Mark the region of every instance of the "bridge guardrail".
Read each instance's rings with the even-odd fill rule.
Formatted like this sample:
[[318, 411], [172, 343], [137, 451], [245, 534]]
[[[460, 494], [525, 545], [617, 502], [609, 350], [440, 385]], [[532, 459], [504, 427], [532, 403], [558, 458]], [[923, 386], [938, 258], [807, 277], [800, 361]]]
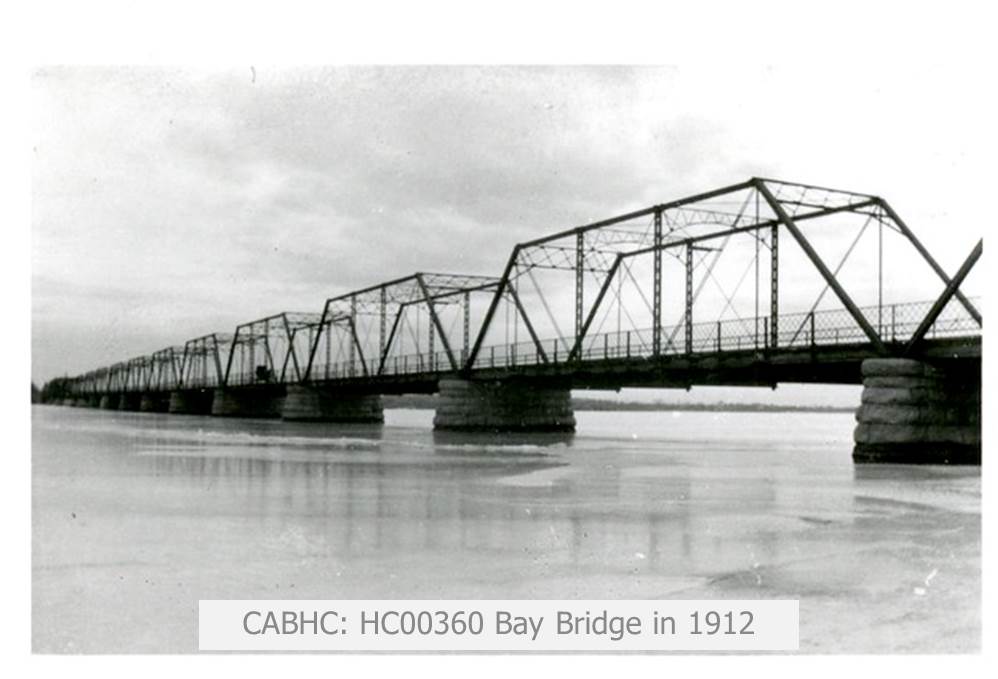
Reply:
[[[661, 355], [700, 354], [714, 352], [774, 348], [769, 315], [751, 318], [699, 323], [692, 324], [688, 343], [685, 323], [663, 327]], [[786, 314], [778, 316], [775, 348], [795, 348], [867, 342], [867, 337], [846, 309], [821, 311]], [[646, 358], [652, 355], [652, 328], [596, 333], [585, 337], [578, 359], [585, 360], [632, 358]], [[865, 307], [861, 310], [885, 342], [905, 342], [912, 336], [922, 319], [932, 306], [932, 302], [911, 303]], [[533, 342], [519, 342], [514, 344], [483, 347], [473, 368], [514, 367], [542, 362]], [[977, 324], [958, 303], [953, 302], [936, 321], [928, 334], [929, 339], [958, 336], [979, 331]], [[550, 362], [563, 363], [569, 355], [572, 338], [565, 338], [565, 342], [550, 339], [542, 343]]]

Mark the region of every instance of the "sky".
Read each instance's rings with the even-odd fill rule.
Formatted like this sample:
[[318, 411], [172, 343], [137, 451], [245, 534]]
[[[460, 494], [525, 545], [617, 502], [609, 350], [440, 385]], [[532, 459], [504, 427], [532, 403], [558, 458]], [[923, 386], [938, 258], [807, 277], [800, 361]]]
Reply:
[[984, 89], [958, 68], [895, 65], [864, 69], [769, 67], [273, 67], [249, 64], [229, 69], [89, 67], [46, 67], [33, 75], [32, 260], [32, 380], [75, 374], [281, 311], [321, 311], [325, 298], [420, 270], [499, 275], [514, 243], [609, 216], [761, 175], [879, 194], [888, 199], [948, 271], [954, 272], [985, 229], [989, 145], [982, 143], [994, 111]]

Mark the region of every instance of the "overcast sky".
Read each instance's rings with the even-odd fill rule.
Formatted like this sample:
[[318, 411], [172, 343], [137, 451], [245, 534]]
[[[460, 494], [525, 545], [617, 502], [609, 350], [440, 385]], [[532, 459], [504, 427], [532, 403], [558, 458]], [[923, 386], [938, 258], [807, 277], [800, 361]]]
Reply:
[[980, 135], [990, 122], [982, 88], [955, 69], [904, 69], [839, 72], [783, 69], [703, 70], [667, 68], [339, 68], [281, 69], [250, 65], [226, 70], [50, 68], [38, 72], [33, 81], [34, 131], [32, 259], [33, 380], [78, 373], [280, 311], [320, 311], [325, 297], [420, 270], [499, 274], [513, 243], [657, 202], [760, 175], [876, 193], [887, 198], [952, 273], [982, 234], [986, 161]]

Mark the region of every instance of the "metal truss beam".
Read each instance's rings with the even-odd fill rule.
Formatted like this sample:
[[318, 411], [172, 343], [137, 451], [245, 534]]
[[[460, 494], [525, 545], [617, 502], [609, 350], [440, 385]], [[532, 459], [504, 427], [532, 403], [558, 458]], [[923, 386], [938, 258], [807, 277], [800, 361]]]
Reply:
[[[900, 217], [884, 199], [877, 199], [877, 203], [886, 213], [926, 261], [941, 280], [948, 286], [951, 281], [945, 271], [932, 256]], [[972, 316], [979, 326], [982, 326], [982, 316], [973, 304], [957, 289], [954, 294], [968, 312]]]

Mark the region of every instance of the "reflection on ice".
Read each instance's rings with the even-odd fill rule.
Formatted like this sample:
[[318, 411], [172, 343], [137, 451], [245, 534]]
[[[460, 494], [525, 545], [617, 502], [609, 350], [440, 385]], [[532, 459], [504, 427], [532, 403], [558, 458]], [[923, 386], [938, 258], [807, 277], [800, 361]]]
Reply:
[[[852, 466], [850, 458], [851, 415], [741, 415], [721, 421], [693, 413], [665, 421], [656, 413], [579, 413], [579, 434], [508, 437], [432, 433], [426, 412], [389, 412], [386, 427], [350, 427], [110, 413], [64, 408], [34, 410], [34, 635], [36, 651], [191, 651], [197, 599], [219, 598], [800, 598], [803, 650], [956, 650], [979, 648], [980, 552], [980, 471]], [[161, 622], [155, 631], [146, 627], [150, 611]], [[938, 636], [922, 634], [931, 623]], [[878, 627], [884, 618], [901, 622]]]

